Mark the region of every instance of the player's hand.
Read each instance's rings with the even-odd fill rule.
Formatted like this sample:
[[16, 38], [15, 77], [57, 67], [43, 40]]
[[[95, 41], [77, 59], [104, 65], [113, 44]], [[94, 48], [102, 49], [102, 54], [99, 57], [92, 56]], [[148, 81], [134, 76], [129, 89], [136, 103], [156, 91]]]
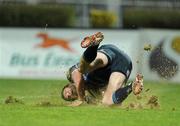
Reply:
[[81, 105], [82, 103], [83, 105], [83, 101], [79, 100], [77, 100], [75, 101], [68, 105], [68, 106], [72, 107], [76, 107]]

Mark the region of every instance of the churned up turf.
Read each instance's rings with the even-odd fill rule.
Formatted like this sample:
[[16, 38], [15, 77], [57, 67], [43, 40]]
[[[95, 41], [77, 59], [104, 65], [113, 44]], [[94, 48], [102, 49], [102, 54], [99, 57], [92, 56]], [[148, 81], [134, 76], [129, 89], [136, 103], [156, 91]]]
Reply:
[[171, 83], [165, 82], [145, 82], [144, 91], [139, 95], [135, 96], [132, 94], [124, 101], [122, 105], [109, 107], [104, 106], [99, 103], [88, 104], [86, 103], [81, 106], [77, 107], [68, 107], [69, 102], [64, 102], [60, 97], [60, 91], [62, 88], [62, 86], [67, 82], [62, 80], [16, 80], [0, 79], [0, 126], [72, 126], [97, 126], [101, 125], [106, 126], [166, 126], [180, 126], [180, 84]]

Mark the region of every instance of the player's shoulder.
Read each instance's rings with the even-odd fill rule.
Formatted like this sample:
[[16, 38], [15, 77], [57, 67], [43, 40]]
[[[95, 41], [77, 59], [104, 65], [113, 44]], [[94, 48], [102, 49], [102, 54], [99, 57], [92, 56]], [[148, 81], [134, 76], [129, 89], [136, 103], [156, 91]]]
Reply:
[[70, 67], [66, 73], [66, 75], [67, 79], [71, 82], [73, 82], [72, 78], [72, 74], [74, 71], [78, 70], [79, 66], [79, 63], [76, 64]]

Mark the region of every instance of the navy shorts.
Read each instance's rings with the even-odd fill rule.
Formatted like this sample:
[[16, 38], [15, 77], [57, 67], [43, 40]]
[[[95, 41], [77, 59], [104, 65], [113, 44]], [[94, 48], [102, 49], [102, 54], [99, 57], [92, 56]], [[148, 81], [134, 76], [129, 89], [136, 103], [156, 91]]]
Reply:
[[108, 58], [108, 63], [111, 67], [111, 72], [119, 72], [123, 73], [126, 77], [126, 79], [128, 79], [132, 70], [132, 62], [129, 56], [121, 50], [115, 46], [110, 44], [106, 44], [108, 45], [102, 45], [99, 49], [98, 47], [98, 52], [104, 53]]

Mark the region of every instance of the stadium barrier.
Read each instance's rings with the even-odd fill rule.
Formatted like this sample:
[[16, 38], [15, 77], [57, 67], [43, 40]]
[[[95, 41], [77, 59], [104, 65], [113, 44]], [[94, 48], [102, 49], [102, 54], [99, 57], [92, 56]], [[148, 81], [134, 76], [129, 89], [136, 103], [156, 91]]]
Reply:
[[80, 41], [86, 36], [94, 33], [98, 31], [102, 31], [104, 33], [105, 37], [103, 44], [114, 44], [124, 51], [132, 58], [133, 64], [133, 69], [131, 79], [135, 77], [136, 73], [142, 73], [147, 80], [168, 80], [176, 82], [180, 82], [180, 78], [178, 78], [180, 75], [179, 69], [180, 59], [180, 31], [170, 30], [155, 30], [151, 29], [133, 30], [101, 30], [93, 29], [95, 30], [83, 29], [48, 29], [50, 28], [39, 29], [33, 28], [29, 29], [23, 28], [0, 28], [0, 78], [17, 78], [50, 79], [64, 79], [66, 71], [71, 65], [77, 63], [84, 49], [80, 48]]

